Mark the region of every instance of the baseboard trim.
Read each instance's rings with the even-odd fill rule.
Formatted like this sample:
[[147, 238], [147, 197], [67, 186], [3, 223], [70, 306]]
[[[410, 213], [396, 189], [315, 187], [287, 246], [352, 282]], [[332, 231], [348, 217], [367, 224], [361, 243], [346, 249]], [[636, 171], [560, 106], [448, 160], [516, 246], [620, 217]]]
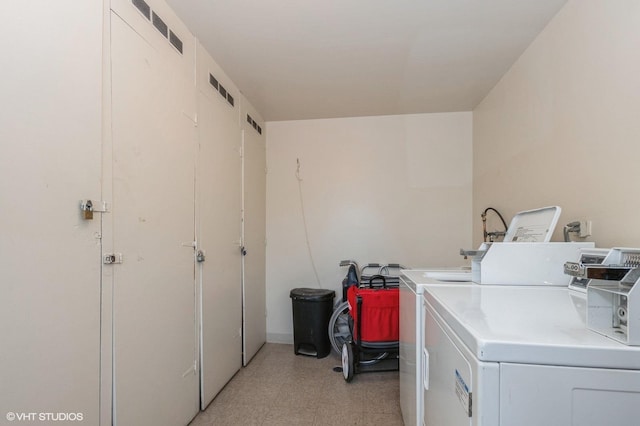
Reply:
[[292, 334], [286, 333], [267, 333], [267, 342], [270, 343], [289, 344], [293, 344], [293, 338]]

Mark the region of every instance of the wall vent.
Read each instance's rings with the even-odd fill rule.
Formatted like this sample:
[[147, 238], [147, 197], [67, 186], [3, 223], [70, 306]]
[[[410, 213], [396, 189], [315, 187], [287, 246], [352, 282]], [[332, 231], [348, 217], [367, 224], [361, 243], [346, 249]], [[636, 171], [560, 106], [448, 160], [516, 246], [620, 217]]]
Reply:
[[152, 21], [155, 28], [166, 38], [168, 37], [168, 27], [164, 21], [154, 12], [152, 14]]
[[209, 81], [212, 86], [218, 91], [219, 84], [216, 78], [211, 74], [209, 74]]
[[235, 106], [235, 100], [233, 97], [219, 81], [209, 72], [209, 82], [212, 87], [233, 107]]
[[260, 134], [262, 134], [262, 129], [248, 113], [247, 115], [247, 122]]
[[167, 25], [156, 13], [152, 11], [149, 5], [143, 0], [132, 0], [132, 4], [149, 20], [152, 21], [153, 26], [166, 38], [168, 38], [171, 45], [173, 45], [180, 54], [183, 54], [183, 44], [181, 40], [173, 31], [169, 29]]
[[132, 2], [137, 9], [148, 19], [151, 19], [151, 9], [149, 5], [143, 0], [132, 0]]
[[183, 52], [183, 44], [182, 42], [176, 35], [173, 31], [170, 31], [170, 34], [169, 39], [171, 44], [182, 54]]

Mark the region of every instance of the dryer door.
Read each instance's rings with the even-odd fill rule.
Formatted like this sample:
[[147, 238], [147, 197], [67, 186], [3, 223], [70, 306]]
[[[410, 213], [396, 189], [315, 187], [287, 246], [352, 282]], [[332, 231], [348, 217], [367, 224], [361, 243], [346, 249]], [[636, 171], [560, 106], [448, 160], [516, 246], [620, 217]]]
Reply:
[[425, 329], [423, 358], [424, 412], [424, 425], [442, 425], [453, 426], [472, 425], [472, 401], [473, 397], [472, 388], [473, 380], [471, 364], [465, 357], [435, 318], [434, 313], [427, 309], [425, 315]]
[[424, 397], [424, 424], [428, 426], [447, 425], [447, 426], [470, 425], [476, 426], [485, 425], [497, 426], [499, 413], [499, 364], [494, 362], [480, 362], [464, 344], [426, 300], [423, 304], [424, 328], [424, 344], [422, 358]]

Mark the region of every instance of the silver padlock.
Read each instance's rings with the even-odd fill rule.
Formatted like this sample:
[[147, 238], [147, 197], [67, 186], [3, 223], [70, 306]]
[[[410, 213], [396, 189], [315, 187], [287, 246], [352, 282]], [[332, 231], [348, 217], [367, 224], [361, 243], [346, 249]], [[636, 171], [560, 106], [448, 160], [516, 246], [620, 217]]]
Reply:
[[205, 261], [205, 255], [203, 251], [201, 250], [197, 250], [196, 255], [196, 261], [200, 263]]

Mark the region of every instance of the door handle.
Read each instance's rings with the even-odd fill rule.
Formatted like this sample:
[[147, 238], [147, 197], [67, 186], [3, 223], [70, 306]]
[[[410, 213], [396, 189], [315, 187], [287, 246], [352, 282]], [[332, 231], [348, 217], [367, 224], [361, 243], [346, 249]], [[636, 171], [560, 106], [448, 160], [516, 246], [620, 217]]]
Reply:
[[423, 385], [425, 390], [429, 390], [429, 380], [430, 376], [429, 367], [429, 353], [427, 349], [423, 348], [422, 366], [423, 368]]

